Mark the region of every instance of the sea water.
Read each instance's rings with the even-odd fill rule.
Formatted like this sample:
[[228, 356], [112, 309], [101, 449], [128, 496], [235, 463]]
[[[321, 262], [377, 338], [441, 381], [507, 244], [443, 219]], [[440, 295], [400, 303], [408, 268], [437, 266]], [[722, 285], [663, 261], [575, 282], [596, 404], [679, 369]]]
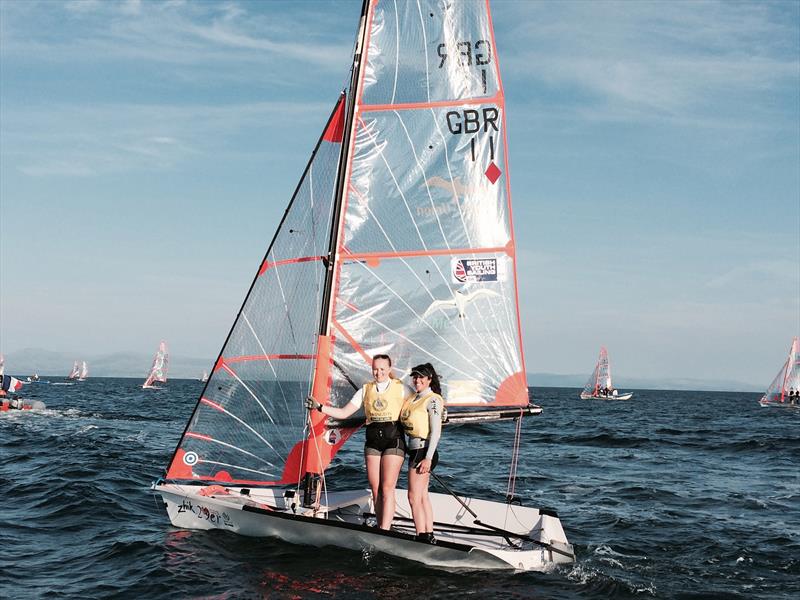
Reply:
[[[171, 527], [159, 498], [148, 492], [149, 483], [163, 472], [202, 388], [200, 381], [171, 381], [160, 390], [142, 390], [140, 380], [95, 378], [70, 386], [26, 385], [24, 396], [46, 402], [46, 411], [0, 414], [0, 598], [163, 598], [472, 598], [734, 598], [795, 599], [800, 597], [800, 410], [759, 407], [758, 394], [639, 390], [630, 401], [579, 400], [577, 389], [533, 388], [533, 400], [545, 408], [541, 416], [524, 419], [516, 492], [526, 505], [555, 508], [577, 553], [577, 562], [546, 573], [446, 571], [383, 555], [287, 544], [277, 540], [246, 538], [222, 531], [187, 531]], [[500, 500], [505, 497], [513, 431], [512, 423], [446, 427], [437, 472], [453, 490], [475, 497]], [[366, 486], [361, 454], [362, 433], [357, 433], [326, 474], [329, 484], [343, 489]]]

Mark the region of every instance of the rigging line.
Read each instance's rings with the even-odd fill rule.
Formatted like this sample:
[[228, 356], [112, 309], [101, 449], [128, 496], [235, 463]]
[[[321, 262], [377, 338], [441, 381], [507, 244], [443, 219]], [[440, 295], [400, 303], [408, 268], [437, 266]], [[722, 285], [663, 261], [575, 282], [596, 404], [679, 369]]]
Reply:
[[[441, 340], [452, 350], [488, 379], [493, 379], [498, 383], [502, 380], [496, 375], [491, 374], [481, 370], [481, 365], [474, 363], [472, 359], [463, 354], [444, 337], [438, 332], [409, 305], [402, 296], [401, 296], [371, 269], [367, 267], [359, 260], [358, 264], [377, 280], [404, 305]], [[478, 356], [477, 350], [471, 344], [468, 338], [461, 336], [468, 343]]]
[[[220, 411], [234, 419], [253, 433], [281, 458], [283, 457], [265, 438], [249, 425], [240, 418], [216, 403], [212, 403], [214, 408]], [[209, 404], [209, 400], [202, 398], [200, 402]]]
[[[432, 211], [436, 219], [441, 236], [447, 249], [450, 250], [451, 246], [447, 239], [438, 211], [436, 209], [428, 183], [427, 174], [424, 167], [420, 161], [408, 130], [401, 116], [397, 111], [393, 111], [405, 133], [410, 148], [422, 177], [430, 203]], [[481, 344], [486, 352], [492, 352], [491, 346], [486, 343], [485, 337], [480, 334], [475, 327], [472, 320], [469, 324], [472, 332], [481, 342]], [[489, 301], [489, 308], [493, 319], [499, 326], [501, 322], [494, 308], [494, 303]], [[455, 292], [447, 280], [449, 294], [454, 298]], [[507, 305], [504, 301], [505, 312], [507, 320], [510, 317]], [[466, 337], [467, 323], [462, 321], [462, 327]], [[481, 313], [478, 309], [478, 314], [482, 317]], [[511, 325], [510, 319], [507, 325]], [[430, 261], [435, 261], [432, 257]]]
[[[373, 317], [366, 312], [358, 309], [351, 305], [348, 305], [352, 310], [362, 315], [387, 331], [406, 341], [411, 345], [415, 347], [423, 353], [445, 365], [468, 378], [473, 380], [473, 374], [470, 374], [434, 355], [417, 344], [412, 340]], [[494, 380], [492, 383], [499, 384], [499, 380]]]
[[427, 38], [425, 28], [424, 19], [422, 13], [421, 6], [419, 0], [417, 0], [417, 6], [420, 19], [420, 22], [423, 39], [423, 47], [425, 54], [426, 80], [426, 87], [427, 101], [430, 102], [430, 82], [428, 58], [427, 42]]
[[510, 501], [513, 497], [515, 489], [517, 467], [518, 467], [519, 446], [521, 434], [521, 428], [522, 416], [516, 419], [515, 435], [513, 439], [512, 452], [506, 498]]
[[[281, 429], [272, 417], [270, 413], [262, 403], [255, 393], [252, 390], [238, 375], [238, 374], [229, 367], [223, 362], [223, 368], [243, 387], [258, 404], [275, 427], [279, 438], [282, 443], [285, 450], [290, 448], [282, 434]], [[277, 452], [274, 447], [270, 445], [270, 447]]]
[[250, 330], [258, 345], [264, 355], [269, 366], [272, 372], [283, 400], [292, 428], [294, 428], [294, 424], [288, 404], [287, 398], [281, 381], [273, 364], [269, 356], [261, 342], [259, 337], [255, 331], [246, 314], [243, 311], [242, 316], [244, 321]]
[[265, 463], [271, 467], [276, 469], [279, 467], [267, 460], [239, 447], [205, 435], [191, 432], [187, 432], [187, 437], [189, 437], [218, 444], [246, 454]]
[[272, 478], [277, 478], [278, 476], [272, 473], [265, 472], [258, 470], [240, 466], [217, 461], [205, 460], [199, 460], [198, 463], [208, 464], [212, 464], [229, 467], [240, 470], [256, 473]]
[[393, 87], [390, 104], [394, 104], [398, 79], [399, 61], [399, 20], [396, 0], [394, 0], [395, 28], [395, 68]]

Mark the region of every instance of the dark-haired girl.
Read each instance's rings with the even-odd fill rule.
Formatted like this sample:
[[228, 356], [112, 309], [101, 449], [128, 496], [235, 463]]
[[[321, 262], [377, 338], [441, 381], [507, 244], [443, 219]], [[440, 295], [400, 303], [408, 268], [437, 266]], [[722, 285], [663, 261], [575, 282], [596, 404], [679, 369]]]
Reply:
[[400, 422], [408, 435], [407, 450], [409, 457], [408, 486], [408, 497], [418, 539], [433, 543], [433, 512], [428, 491], [431, 470], [435, 468], [438, 462], [438, 452], [437, 448], [441, 434], [444, 406], [439, 378], [433, 366], [429, 362], [415, 367], [410, 371], [415, 392], [406, 399], [400, 414]]
[[403, 432], [398, 423], [398, 419], [407, 391], [406, 386], [399, 380], [391, 377], [392, 363], [388, 355], [381, 354], [373, 356], [372, 371], [374, 379], [358, 390], [348, 404], [341, 408], [321, 404], [312, 398], [307, 399], [306, 406], [311, 410], [317, 410], [336, 419], [346, 419], [363, 406], [366, 419], [365, 463], [378, 525], [381, 529], [390, 529], [395, 511], [395, 490], [398, 477], [405, 457], [405, 442]]

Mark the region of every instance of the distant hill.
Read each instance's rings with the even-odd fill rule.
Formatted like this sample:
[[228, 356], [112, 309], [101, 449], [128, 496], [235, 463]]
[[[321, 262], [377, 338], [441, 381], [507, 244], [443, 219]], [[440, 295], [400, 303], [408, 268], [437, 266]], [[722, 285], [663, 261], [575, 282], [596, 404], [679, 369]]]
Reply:
[[[763, 386], [756, 386], [752, 384], [737, 381], [685, 378], [651, 379], [631, 377], [620, 375], [614, 378], [615, 382], [620, 382], [620, 389], [628, 390], [637, 389], [666, 390], [707, 391], [763, 392]], [[577, 389], [582, 389], [587, 379], [587, 374], [577, 374], [527, 373], [528, 385], [532, 387], [573, 387]]]
[[[69, 372], [74, 360], [86, 360], [92, 377], [145, 377], [154, 355], [130, 352], [120, 352], [109, 354], [80, 356], [37, 348], [29, 348], [5, 354], [6, 373], [25, 377], [37, 372], [42, 377], [65, 377]], [[737, 381], [693, 379], [689, 378], [650, 379], [620, 376], [616, 379], [621, 383], [621, 389], [659, 389], [709, 391], [763, 391], [763, 387]], [[169, 374], [171, 378], [199, 378], [204, 369], [210, 372], [214, 358], [201, 358], [170, 355]], [[534, 387], [567, 387], [582, 388], [587, 378], [587, 374], [527, 373], [528, 385]]]
[[[91, 377], [141, 377], [145, 379], [154, 355], [130, 352], [119, 352], [110, 354], [96, 355], [89, 354], [81, 356], [35, 348], [30, 348], [5, 354], [6, 373], [21, 376], [28, 376], [36, 372], [43, 377], [66, 377], [70, 370], [74, 360], [87, 360]], [[207, 359], [170, 355], [169, 374], [170, 378], [199, 378], [204, 369], [210, 372], [214, 358]]]

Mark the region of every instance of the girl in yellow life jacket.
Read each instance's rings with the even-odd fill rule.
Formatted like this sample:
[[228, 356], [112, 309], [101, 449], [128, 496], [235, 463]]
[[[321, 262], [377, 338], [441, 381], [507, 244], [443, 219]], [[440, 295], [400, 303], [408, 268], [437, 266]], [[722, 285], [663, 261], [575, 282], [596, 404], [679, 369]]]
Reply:
[[408, 438], [406, 446], [409, 457], [408, 484], [408, 497], [418, 539], [431, 543], [435, 542], [433, 534], [433, 513], [428, 491], [430, 474], [438, 462], [438, 444], [441, 434], [441, 428], [444, 406], [439, 378], [433, 366], [429, 362], [412, 368], [411, 376], [415, 392], [406, 399], [400, 414], [400, 422], [406, 431]]
[[373, 381], [367, 383], [357, 391], [348, 404], [342, 407], [323, 405], [309, 397], [305, 405], [311, 410], [317, 410], [336, 419], [347, 419], [363, 405], [366, 419], [365, 463], [378, 525], [381, 529], [390, 529], [395, 511], [395, 489], [405, 456], [405, 442], [402, 429], [397, 422], [407, 391], [406, 386], [399, 380], [391, 377], [392, 363], [388, 355], [381, 354], [373, 356], [372, 363]]

